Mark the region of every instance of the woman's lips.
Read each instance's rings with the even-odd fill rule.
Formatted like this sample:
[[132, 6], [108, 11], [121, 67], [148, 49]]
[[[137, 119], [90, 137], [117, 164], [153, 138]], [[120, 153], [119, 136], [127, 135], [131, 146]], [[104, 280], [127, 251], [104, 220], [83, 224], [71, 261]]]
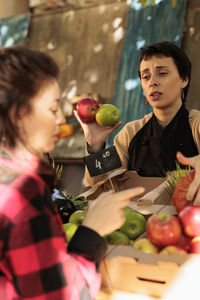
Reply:
[[150, 98], [153, 100], [158, 100], [162, 94], [162, 93], [155, 91], [157, 92], [154, 92], [150, 94]]
[[54, 143], [55, 142], [59, 140], [59, 136], [57, 135], [55, 136], [53, 136]]

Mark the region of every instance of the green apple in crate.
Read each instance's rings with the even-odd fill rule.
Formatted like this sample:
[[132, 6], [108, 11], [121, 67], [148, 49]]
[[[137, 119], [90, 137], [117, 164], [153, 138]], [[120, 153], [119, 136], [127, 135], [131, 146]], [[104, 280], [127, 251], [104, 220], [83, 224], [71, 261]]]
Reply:
[[73, 223], [77, 225], [81, 225], [83, 222], [86, 216], [86, 210], [76, 210], [75, 212], [71, 214], [69, 219], [69, 223]]
[[134, 240], [138, 237], [143, 233], [145, 232], [146, 228], [146, 220], [144, 216], [140, 213], [136, 211], [129, 207], [125, 207], [124, 210], [125, 219], [125, 223], [121, 226], [120, 231], [126, 234], [129, 238], [129, 239]]
[[67, 242], [68, 244], [75, 233], [78, 227], [78, 225], [71, 223], [65, 223], [64, 225], [63, 223], [63, 227], [67, 238]]
[[108, 244], [115, 245], [129, 245], [130, 243], [128, 236], [124, 233], [116, 230], [116, 231], [111, 232], [111, 233], [104, 236], [104, 238]]
[[140, 238], [133, 243], [133, 247], [146, 253], [158, 253], [159, 251], [157, 247], [147, 238]]

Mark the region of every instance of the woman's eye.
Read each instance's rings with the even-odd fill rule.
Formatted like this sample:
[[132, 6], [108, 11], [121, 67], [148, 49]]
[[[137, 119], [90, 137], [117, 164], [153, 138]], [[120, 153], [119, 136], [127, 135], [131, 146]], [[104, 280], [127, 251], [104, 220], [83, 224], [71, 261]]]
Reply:
[[165, 72], [160, 72], [159, 75], [161, 76], [165, 76], [169, 73]]
[[146, 75], [141, 78], [144, 80], [148, 80], [150, 77], [150, 75]]
[[58, 109], [51, 109], [51, 111], [54, 115], [55, 114], [58, 112]]

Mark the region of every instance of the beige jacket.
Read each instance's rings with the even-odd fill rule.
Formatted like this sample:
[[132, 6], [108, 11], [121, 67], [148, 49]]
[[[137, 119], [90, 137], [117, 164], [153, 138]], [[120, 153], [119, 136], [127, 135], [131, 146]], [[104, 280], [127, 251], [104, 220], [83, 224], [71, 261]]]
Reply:
[[[114, 144], [121, 160], [122, 165], [121, 169], [127, 169], [128, 157], [128, 151], [129, 145], [131, 141], [136, 134], [149, 120], [152, 116], [152, 112], [151, 114], [146, 115], [141, 119], [129, 122], [128, 122], [116, 136], [114, 140]], [[192, 109], [189, 113], [189, 121], [192, 131], [193, 137], [197, 147], [199, 154], [200, 152], [200, 111], [196, 110], [197, 109]], [[85, 171], [85, 177], [84, 182], [85, 186], [91, 186], [98, 182], [98, 181], [105, 180], [107, 175], [105, 174], [93, 177], [90, 177], [89, 173], [86, 166]], [[87, 151], [86, 150], [86, 155], [88, 155]]]

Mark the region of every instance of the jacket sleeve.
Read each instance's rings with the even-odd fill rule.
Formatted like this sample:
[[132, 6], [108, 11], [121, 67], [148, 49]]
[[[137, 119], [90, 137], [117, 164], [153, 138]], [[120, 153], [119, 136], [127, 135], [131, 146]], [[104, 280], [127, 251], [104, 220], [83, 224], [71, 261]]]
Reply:
[[[99, 262], [105, 250], [105, 245], [103, 240], [99, 235], [88, 228], [81, 228], [72, 242], [70, 247], [70, 253], [66, 247], [66, 239], [60, 216], [56, 214], [51, 203], [50, 195], [45, 187], [41, 195], [42, 188], [32, 182], [32, 184], [24, 182], [27, 186], [32, 186], [32, 190], [30, 193], [31, 198], [26, 198], [27, 194], [10, 188], [7, 197], [8, 209], [4, 216], [5, 219], [10, 218], [10, 206], [12, 203], [12, 214], [15, 210], [15, 215], [3, 231], [1, 229], [0, 249], [1, 253], [0, 274], [4, 280], [2, 282], [0, 276], [0, 289], [2, 288], [1, 281], [4, 285], [4, 293], [10, 293], [10, 289], [5, 292], [5, 288], [9, 286], [5, 281], [10, 284], [12, 283], [13, 290], [22, 298], [30, 298], [33, 300], [47, 300], [53, 299], [66, 300], [93, 299], [99, 290], [101, 282], [101, 277], [97, 270], [96, 262]], [[83, 232], [84, 238], [79, 241]], [[95, 251], [95, 245], [100, 248]], [[91, 241], [91, 234], [94, 239]], [[91, 245], [91, 249], [86, 245]], [[86, 232], [90, 232], [87, 236]]]
[[190, 109], [189, 116], [189, 121], [192, 131], [193, 137], [197, 147], [199, 154], [200, 152], [200, 111], [196, 110], [197, 109], [192, 109], [191, 111]]

